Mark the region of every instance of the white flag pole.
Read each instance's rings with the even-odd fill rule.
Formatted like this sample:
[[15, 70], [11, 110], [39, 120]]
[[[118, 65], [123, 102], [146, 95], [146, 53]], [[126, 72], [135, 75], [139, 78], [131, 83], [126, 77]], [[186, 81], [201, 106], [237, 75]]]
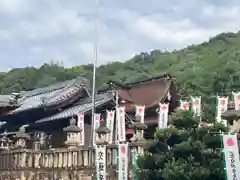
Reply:
[[[89, 147], [93, 147], [93, 132], [94, 128], [93, 125], [95, 110], [95, 106], [96, 84], [96, 68], [98, 61], [98, 48], [99, 24], [99, 0], [95, 0], [96, 15], [95, 22], [95, 26], [94, 49], [94, 53], [95, 59], [93, 65], [93, 72], [92, 89], [92, 110], [91, 127], [91, 132], [90, 136]], [[90, 151], [90, 164], [94, 163], [93, 162], [92, 157], [93, 159], [93, 153], [91, 149]]]

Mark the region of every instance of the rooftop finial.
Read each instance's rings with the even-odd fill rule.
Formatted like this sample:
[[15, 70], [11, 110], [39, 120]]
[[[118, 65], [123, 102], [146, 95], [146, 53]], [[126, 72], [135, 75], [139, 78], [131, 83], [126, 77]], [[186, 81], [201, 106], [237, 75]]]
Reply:
[[75, 125], [76, 123], [75, 117], [74, 119], [73, 116], [70, 120], [70, 125]]

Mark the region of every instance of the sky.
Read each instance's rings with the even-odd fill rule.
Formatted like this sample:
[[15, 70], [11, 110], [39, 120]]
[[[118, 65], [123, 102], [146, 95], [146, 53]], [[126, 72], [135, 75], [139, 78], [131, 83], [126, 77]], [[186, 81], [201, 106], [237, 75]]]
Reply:
[[[201, 43], [222, 32], [236, 32], [240, 30], [240, 0], [234, 0], [147, 0], [99, 0], [99, 34], [98, 63], [102, 64], [114, 61], [123, 61], [128, 59], [141, 52], [146, 52], [154, 49], [167, 50], [181, 49], [189, 45]], [[94, 62], [94, 23], [96, 15], [95, 0], [0, 0], [0, 71], [6, 71], [12, 68], [30, 66], [39, 66], [52, 60], [61, 62], [67, 67]]]

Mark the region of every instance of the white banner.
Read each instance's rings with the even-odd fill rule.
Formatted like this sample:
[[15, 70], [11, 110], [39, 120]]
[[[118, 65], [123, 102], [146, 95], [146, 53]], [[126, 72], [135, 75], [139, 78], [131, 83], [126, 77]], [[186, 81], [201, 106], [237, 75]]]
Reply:
[[145, 110], [145, 106], [136, 106], [136, 112], [135, 116], [140, 116], [141, 119], [140, 120], [141, 123], [144, 123]]
[[180, 100], [180, 105], [179, 109], [185, 110], [189, 110], [189, 103], [186, 101], [184, 101]]
[[106, 147], [104, 146], [97, 147], [99, 146], [97, 146], [95, 150], [96, 154], [96, 177], [97, 175], [96, 179], [99, 180], [106, 180]]
[[122, 144], [119, 144], [118, 147], [118, 180], [128, 180], [128, 144], [126, 143]]
[[[136, 111], [135, 116], [140, 116], [140, 122], [144, 124], [145, 109], [145, 106], [136, 106]], [[141, 137], [144, 137], [144, 131], [143, 130], [139, 133], [141, 133]]]
[[236, 92], [232, 92], [233, 96], [234, 103], [235, 107], [235, 110], [240, 110], [240, 92], [234, 93]]
[[222, 120], [221, 116], [223, 112], [224, 113], [226, 110], [227, 112], [228, 101], [228, 97], [223, 97], [217, 96], [217, 110], [216, 119], [218, 123], [222, 123], [226, 126], [227, 125], [226, 122], [227, 122], [226, 120]]
[[93, 146], [97, 145], [96, 144], [97, 137], [96, 134], [95, 130], [99, 127], [100, 123], [101, 114], [94, 114], [93, 127]]
[[159, 103], [159, 107], [158, 118], [158, 128], [162, 129], [163, 128], [167, 128], [168, 122], [168, 116], [169, 108], [169, 104], [165, 103], [163, 104]]
[[240, 168], [239, 151], [238, 142], [237, 138], [237, 134], [233, 135], [222, 135], [223, 147], [224, 156], [225, 160], [226, 175], [228, 180], [240, 180]]
[[201, 97], [191, 97], [192, 109], [193, 112], [195, 116], [201, 116]]
[[77, 126], [81, 129], [83, 130], [79, 133], [79, 144], [80, 146], [84, 146], [85, 138], [84, 123], [84, 114], [79, 114], [78, 117]]
[[107, 115], [106, 124], [107, 127], [110, 131], [111, 132], [107, 134], [107, 140], [109, 144], [113, 144], [113, 137], [114, 123], [115, 111], [107, 111]]
[[118, 125], [117, 127], [118, 131], [117, 129], [118, 135], [118, 142], [125, 142], [126, 140], [126, 134], [125, 119], [125, 107], [121, 106], [123, 107], [118, 107], [116, 112], [117, 114], [117, 123]]

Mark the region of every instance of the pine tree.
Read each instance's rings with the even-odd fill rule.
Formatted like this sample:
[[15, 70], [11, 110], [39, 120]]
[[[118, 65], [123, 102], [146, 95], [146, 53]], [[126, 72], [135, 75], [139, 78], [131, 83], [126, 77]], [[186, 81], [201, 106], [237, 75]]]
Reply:
[[226, 132], [227, 130], [223, 125], [219, 124], [208, 127], [198, 127], [198, 120], [194, 118], [192, 112], [188, 111], [179, 111], [172, 115], [170, 128], [162, 129], [158, 129], [155, 133], [154, 140], [150, 141], [147, 141], [144, 155], [139, 157], [138, 166], [139, 164], [139, 178], [146, 180], [225, 180], [224, 167], [221, 158], [221, 144], [219, 132]]

